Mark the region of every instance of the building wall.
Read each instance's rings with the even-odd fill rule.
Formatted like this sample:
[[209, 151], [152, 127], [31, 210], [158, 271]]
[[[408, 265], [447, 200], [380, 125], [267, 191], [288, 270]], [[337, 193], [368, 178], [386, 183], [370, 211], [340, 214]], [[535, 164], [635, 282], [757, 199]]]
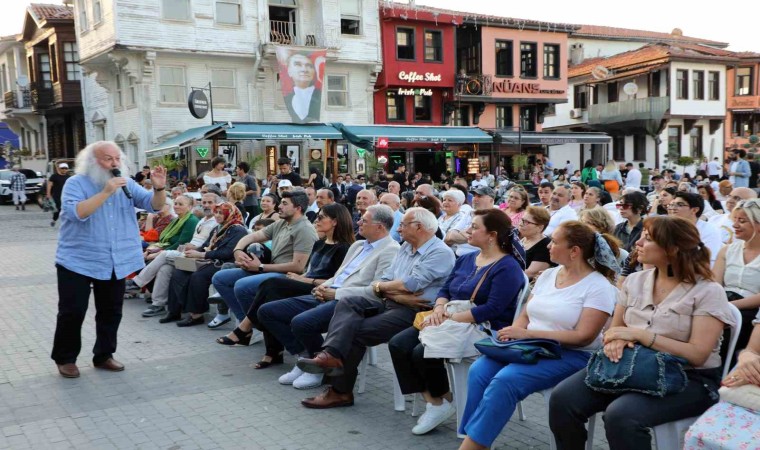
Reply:
[[570, 36], [568, 40], [569, 47], [581, 45], [583, 50], [582, 54], [584, 60], [594, 58], [607, 57], [633, 50], [639, 49], [648, 43], [644, 42], [630, 41], [618, 41], [599, 39], [579, 38]]
[[[716, 116], [725, 116], [726, 108], [726, 64], [720, 64], [688, 63], [690, 62], [673, 61], [670, 65], [670, 71], [669, 75], [670, 85], [670, 111], [671, 115], [678, 115], [699, 116], [703, 115]], [[707, 79], [709, 71], [716, 71], [720, 73], [720, 95], [719, 99], [713, 101], [709, 100], [709, 94], [707, 88]], [[676, 93], [677, 77], [677, 70], [688, 70], [689, 99], [678, 99]], [[704, 88], [705, 96], [705, 100], [695, 100], [692, 79], [695, 70], [704, 72], [705, 82]]]
[[740, 96], [736, 95], [736, 72], [733, 67], [729, 67], [726, 72], [727, 109], [726, 118], [724, 125], [724, 135], [726, 147], [734, 148], [735, 147], [742, 148], [745, 144], [749, 143], [748, 137], [738, 134], [733, 133], [734, 110], [746, 114], [754, 110], [756, 119], [760, 110], [760, 72], [760, 63], [750, 61], [743, 62], [737, 67], [751, 67], [753, 76], [752, 83], [752, 95], [744, 95]]

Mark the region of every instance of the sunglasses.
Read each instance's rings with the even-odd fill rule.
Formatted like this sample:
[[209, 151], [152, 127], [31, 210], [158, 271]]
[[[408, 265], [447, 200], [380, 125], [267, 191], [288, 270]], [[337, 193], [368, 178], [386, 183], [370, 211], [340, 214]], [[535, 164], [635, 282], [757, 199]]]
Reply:
[[617, 203], [616, 206], [616, 208], [622, 210], [626, 210], [631, 209], [633, 205], [629, 203]]

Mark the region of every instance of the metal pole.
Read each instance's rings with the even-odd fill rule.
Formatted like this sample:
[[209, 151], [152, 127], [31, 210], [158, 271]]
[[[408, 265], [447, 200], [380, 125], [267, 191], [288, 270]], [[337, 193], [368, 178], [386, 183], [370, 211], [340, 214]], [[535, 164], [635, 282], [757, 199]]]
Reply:
[[208, 83], [209, 97], [209, 105], [211, 117], [211, 125], [215, 125], [213, 124], [215, 123], [214, 118], [213, 104], [212, 87], [211, 82]]

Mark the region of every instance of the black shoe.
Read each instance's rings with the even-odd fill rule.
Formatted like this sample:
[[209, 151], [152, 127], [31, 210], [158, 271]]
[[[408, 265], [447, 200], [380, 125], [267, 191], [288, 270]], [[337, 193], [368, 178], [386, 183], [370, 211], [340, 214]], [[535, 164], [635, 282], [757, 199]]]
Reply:
[[19, 211], [20, 209], [18, 205], [16, 205], [16, 210]]
[[21, 210], [24, 211], [25, 211], [25, 205], [21, 205]]
[[202, 315], [196, 318], [192, 318], [192, 316], [188, 316], [188, 317], [178, 322], [177, 321], [177, 326], [180, 327], [186, 327], [203, 324], [205, 323], [205, 319]]
[[178, 321], [182, 319], [181, 315], [177, 315], [167, 314], [166, 316], [160, 319], [159, 318], [159, 323], [168, 323]]
[[51, 221], [50, 224], [51, 227], [54, 227], [55, 225], [55, 221]]

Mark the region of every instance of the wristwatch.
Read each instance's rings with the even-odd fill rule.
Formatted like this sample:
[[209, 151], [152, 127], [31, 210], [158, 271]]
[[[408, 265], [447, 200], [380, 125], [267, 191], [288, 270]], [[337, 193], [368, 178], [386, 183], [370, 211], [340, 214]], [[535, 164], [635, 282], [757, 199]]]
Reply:
[[382, 297], [380, 287], [380, 283], [379, 281], [375, 283], [374, 288], [374, 292], [377, 297]]
[[264, 264], [260, 264], [260, 266], [258, 268], [258, 273], [264, 273]]

